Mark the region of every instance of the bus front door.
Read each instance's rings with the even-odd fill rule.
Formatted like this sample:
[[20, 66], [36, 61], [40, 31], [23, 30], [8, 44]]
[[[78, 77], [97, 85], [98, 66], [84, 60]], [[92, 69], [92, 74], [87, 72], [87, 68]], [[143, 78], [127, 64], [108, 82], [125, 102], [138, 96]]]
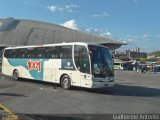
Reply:
[[81, 84], [82, 87], [89, 87], [90, 83], [89, 85], [91, 78], [90, 72], [90, 68], [89, 55], [87, 54], [83, 54], [81, 55], [80, 64], [81, 62], [80, 66], [80, 70]]

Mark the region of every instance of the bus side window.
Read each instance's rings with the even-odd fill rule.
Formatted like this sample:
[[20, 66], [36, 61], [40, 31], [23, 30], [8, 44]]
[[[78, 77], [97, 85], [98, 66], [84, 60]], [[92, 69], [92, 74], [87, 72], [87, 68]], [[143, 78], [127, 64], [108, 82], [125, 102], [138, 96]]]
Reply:
[[28, 58], [28, 51], [25, 47], [24, 52], [24, 58]]
[[49, 47], [48, 50], [48, 54], [49, 58], [54, 59], [56, 58], [55, 51], [55, 47]]
[[56, 59], [60, 59], [62, 55], [61, 52], [62, 47], [60, 46], [56, 46], [55, 49], [55, 57]]
[[86, 73], [90, 73], [90, 69], [89, 60], [86, 47], [85, 46], [75, 45], [74, 48], [74, 58], [76, 66], [81, 72]]
[[11, 52], [11, 50], [6, 49], [4, 55], [4, 57], [9, 58], [10, 58]]
[[16, 58], [25, 58], [25, 52], [23, 48], [19, 49], [17, 49], [16, 52], [17, 53]]
[[47, 48], [45, 47], [41, 47], [34, 49], [35, 55], [34, 57], [37, 58], [48, 58]]
[[79, 45], [75, 45], [74, 48], [74, 58], [75, 64], [78, 70], [79, 69], [80, 71], [80, 46]]
[[89, 60], [88, 54], [81, 54], [81, 71], [84, 73], [90, 73], [90, 69]]
[[17, 56], [16, 50], [17, 51], [18, 50], [12, 49], [11, 52], [11, 58], [16, 58]]
[[49, 49], [50, 48], [46, 47], [44, 53], [44, 57], [48, 59], [51, 58], [50, 51], [49, 53]]
[[17, 58], [21, 58], [22, 54], [21, 56], [21, 52], [20, 49], [16, 49], [15, 52], [16, 53], [15, 57]]
[[28, 51], [28, 58], [34, 58], [35, 56], [34, 57], [35, 52], [34, 54], [34, 49], [33, 48], [29, 48]]
[[61, 58], [64, 59], [72, 59], [72, 46], [70, 45], [68, 46], [63, 46], [61, 50]]

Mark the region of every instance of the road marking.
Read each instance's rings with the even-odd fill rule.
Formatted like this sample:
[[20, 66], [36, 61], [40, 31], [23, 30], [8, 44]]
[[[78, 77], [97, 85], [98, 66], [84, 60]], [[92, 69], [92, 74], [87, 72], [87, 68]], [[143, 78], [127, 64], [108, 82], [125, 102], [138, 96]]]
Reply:
[[16, 115], [10, 110], [4, 106], [5, 105], [0, 104], [0, 110], [2, 110], [8, 114], [5, 116], [1, 115], [1, 116], [6, 118], [6, 120], [20, 120], [17, 115]]

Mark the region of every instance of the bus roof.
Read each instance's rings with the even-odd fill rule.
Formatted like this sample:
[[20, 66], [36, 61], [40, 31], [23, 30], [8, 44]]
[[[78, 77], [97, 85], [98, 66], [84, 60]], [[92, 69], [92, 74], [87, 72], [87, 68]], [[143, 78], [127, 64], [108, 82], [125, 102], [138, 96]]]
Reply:
[[65, 45], [63, 46], [68, 45], [86, 45], [84, 46], [91, 45], [99, 46], [103, 47], [108, 48], [108, 47], [101, 45], [97, 44], [99, 43], [95, 43], [81, 42], [68, 42], [70, 43], [63, 42], [63, 43], [49, 44], [36, 45], [24, 46], [20, 46], [8, 47], [4, 49], [13, 49], [24, 48], [28, 48], [32, 47], [30, 48], [34, 47], [32, 48], [37, 47], [45, 47], [54, 46], [58, 46]]

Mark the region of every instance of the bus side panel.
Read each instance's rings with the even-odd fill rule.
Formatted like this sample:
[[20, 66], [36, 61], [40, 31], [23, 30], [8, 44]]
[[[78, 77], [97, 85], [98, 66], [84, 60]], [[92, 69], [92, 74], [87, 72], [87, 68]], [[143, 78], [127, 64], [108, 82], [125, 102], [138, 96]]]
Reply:
[[[79, 71], [73, 70], [72, 71], [66, 70], [58, 70], [60, 71], [56, 71], [56, 79], [59, 80], [60, 80], [60, 77], [65, 74], [66, 74], [70, 77], [71, 81], [71, 85], [74, 86], [81, 86], [80, 73]], [[60, 82], [61, 81], [57, 82], [60, 83]]]
[[12, 76], [13, 72], [13, 70], [16, 68], [14, 66], [10, 65], [10, 64], [6, 58], [3, 58], [2, 65], [2, 74], [10, 76]]
[[[2, 73], [6, 75], [11, 76], [13, 75], [13, 72], [16, 68], [19, 72], [19, 76], [25, 78], [34, 79], [28, 71], [24, 66], [14, 65], [16, 64], [15, 60], [16, 61], [18, 60], [12, 59], [6, 59], [4, 56], [2, 66]], [[17, 61], [19, 62], [21, 62], [21, 61]]]
[[93, 83], [92, 79], [92, 75], [85, 73], [81, 73], [81, 87], [91, 88]]
[[81, 71], [74, 70], [76, 71], [73, 71], [71, 75], [70, 74], [72, 81], [72, 85], [75, 86], [81, 86], [80, 72]]
[[44, 73], [43, 78], [44, 81], [53, 82], [59, 83], [59, 79], [56, 79], [56, 71], [59, 71], [59, 68], [61, 68], [61, 60], [59, 59], [50, 59], [49, 61], [45, 61], [44, 64], [44, 70], [43, 75]]
[[74, 66], [73, 61], [72, 59], [60, 59], [60, 60], [56, 62], [57, 61], [55, 61], [59, 68], [57, 69], [56, 70], [56, 79], [55, 79], [57, 83], [57, 79], [59, 84], [60, 82], [60, 78], [61, 80], [62, 75], [68, 75], [70, 77], [71, 81], [71, 85], [74, 86], [81, 86], [80, 71], [76, 70]]
[[44, 62], [49, 60], [47, 59], [16, 59], [13, 58], [9, 59], [4, 59], [3, 69], [3, 73], [7, 75], [12, 76], [14, 68], [15, 70], [16, 68], [19, 72], [19, 77], [30, 79], [41, 80], [43, 80], [44, 66]]

